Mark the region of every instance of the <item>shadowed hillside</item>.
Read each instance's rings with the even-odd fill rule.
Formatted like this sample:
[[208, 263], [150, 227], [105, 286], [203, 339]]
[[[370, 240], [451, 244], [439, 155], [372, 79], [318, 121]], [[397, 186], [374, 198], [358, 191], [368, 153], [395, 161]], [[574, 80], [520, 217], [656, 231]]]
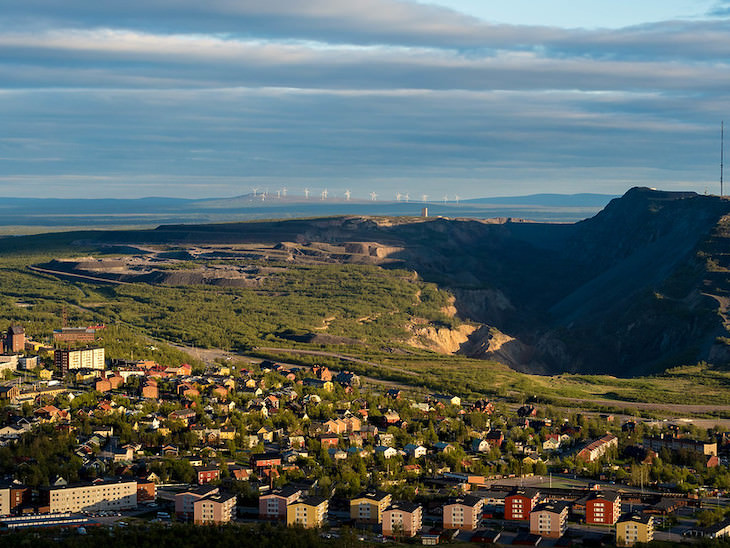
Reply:
[[[544, 224], [505, 219], [491, 221], [358, 216], [204, 225], [165, 225], [153, 230], [72, 233], [0, 240], [0, 247], [20, 249], [73, 243], [88, 246], [116, 246], [120, 253], [139, 253], [132, 267], [88, 265], [93, 276], [130, 282], [179, 284], [192, 283], [253, 283], [266, 272], [235, 271], [200, 261], [255, 258], [275, 265], [321, 263], [377, 264], [385, 268], [404, 268], [416, 271], [421, 278], [449, 289], [455, 295], [455, 306], [461, 318], [477, 324], [459, 352], [475, 357], [494, 358], [525, 371], [609, 373], [624, 376], [646, 374], [671, 366], [708, 360], [723, 364], [730, 357], [725, 317], [730, 301], [730, 201], [691, 193], [668, 193], [635, 187], [590, 219], [574, 224]], [[144, 258], [145, 246], [164, 247], [166, 255], [198, 261], [184, 276], [156, 266], [162, 255]], [[52, 267], [64, 272], [82, 271], [81, 262]]]

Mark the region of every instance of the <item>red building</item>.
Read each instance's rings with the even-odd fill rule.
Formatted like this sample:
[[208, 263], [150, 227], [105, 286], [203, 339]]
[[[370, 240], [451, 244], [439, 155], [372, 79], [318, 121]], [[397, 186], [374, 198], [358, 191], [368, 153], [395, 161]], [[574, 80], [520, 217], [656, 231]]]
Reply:
[[5, 344], [5, 352], [12, 353], [22, 352], [25, 348], [25, 332], [22, 326], [15, 325], [8, 328]]
[[529, 521], [531, 511], [538, 503], [540, 499], [540, 493], [536, 489], [528, 488], [515, 488], [505, 498], [505, 502], [504, 519], [516, 521]]
[[197, 483], [201, 485], [206, 484], [219, 479], [220, 477], [220, 469], [215, 466], [199, 466], [194, 468], [196, 473]]
[[620, 494], [613, 492], [599, 492], [591, 495], [586, 502], [586, 523], [598, 525], [614, 525], [620, 516]]

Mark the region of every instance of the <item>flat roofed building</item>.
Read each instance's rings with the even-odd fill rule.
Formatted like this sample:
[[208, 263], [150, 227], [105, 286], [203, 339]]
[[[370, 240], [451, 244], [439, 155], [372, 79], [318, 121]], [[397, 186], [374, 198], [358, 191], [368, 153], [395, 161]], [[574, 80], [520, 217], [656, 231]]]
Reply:
[[564, 503], [542, 503], [535, 506], [530, 514], [530, 533], [542, 536], [548, 538], [559, 538], [564, 534], [567, 528], [568, 510], [568, 505]]
[[218, 487], [212, 486], [203, 486], [196, 489], [192, 489], [175, 495], [175, 513], [178, 518], [189, 519], [194, 518], [194, 506], [195, 502], [208, 496], [220, 493]]
[[647, 543], [653, 540], [654, 525], [652, 516], [647, 516], [637, 513], [630, 513], [619, 518], [616, 524], [616, 542], [617, 546], [633, 546], [636, 542]]
[[137, 480], [127, 481], [119, 481], [100, 481], [89, 483], [61, 486], [52, 486], [41, 489], [41, 499], [44, 506], [48, 506], [51, 513], [68, 512], [99, 511], [133, 509], [137, 507]]
[[54, 365], [65, 376], [69, 371], [79, 369], [87, 369], [105, 371], [105, 351], [103, 347], [96, 348], [91, 348], [75, 350], [70, 350], [58, 349], [54, 351]]
[[412, 537], [419, 533], [422, 527], [422, 508], [419, 504], [404, 502], [391, 504], [383, 513], [382, 527], [383, 535], [392, 537], [397, 536]]
[[539, 502], [540, 494], [536, 489], [528, 488], [515, 488], [505, 498], [504, 520], [529, 521], [529, 515], [535, 505]]
[[218, 524], [230, 522], [234, 514], [236, 503], [236, 496], [233, 494], [212, 494], [194, 501], [193, 505], [194, 509], [194, 523], [199, 524]]
[[371, 491], [362, 493], [350, 501], [350, 518], [361, 523], [382, 523], [382, 513], [391, 503], [392, 498], [391, 494], [381, 491]]
[[474, 496], [465, 496], [443, 506], [443, 525], [444, 529], [456, 529], [470, 531], [475, 530], [480, 524], [483, 505], [483, 498]]
[[328, 509], [328, 500], [323, 497], [307, 497], [290, 504], [287, 508], [287, 526], [298, 526], [306, 528], [318, 528], [323, 525], [327, 515]]
[[53, 340], [56, 342], [94, 342], [96, 337], [96, 331], [94, 328], [82, 327], [64, 327], [60, 329], [53, 330]]
[[594, 525], [614, 525], [620, 514], [620, 506], [621, 502], [620, 495], [614, 492], [598, 492], [590, 495], [586, 501], [586, 523]]
[[263, 519], [278, 520], [287, 520], [287, 507], [298, 500], [302, 495], [301, 489], [289, 485], [273, 491], [259, 497], [259, 518]]

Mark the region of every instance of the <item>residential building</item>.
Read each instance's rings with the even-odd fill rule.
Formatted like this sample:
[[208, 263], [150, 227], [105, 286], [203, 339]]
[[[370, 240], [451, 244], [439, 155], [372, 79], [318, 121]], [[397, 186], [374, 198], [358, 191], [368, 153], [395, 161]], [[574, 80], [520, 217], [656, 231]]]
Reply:
[[658, 452], [662, 449], [667, 449], [671, 451], [678, 451], [682, 450], [690, 452], [697, 453], [708, 456], [717, 455], [717, 442], [708, 443], [687, 438], [676, 437], [669, 435], [661, 435], [659, 436], [644, 437], [642, 445], [646, 448]]
[[199, 485], [203, 485], [211, 482], [220, 479], [220, 469], [216, 466], [193, 466], [196, 474], [196, 480]]
[[392, 495], [388, 493], [380, 491], [371, 491], [362, 493], [350, 501], [350, 518], [361, 523], [381, 523], [383, 511], [391, 504]]
[[538, 490], [530, 488], [515, 488], [505, 498], [504, 520], [529, 521], [531, 511], [538, 503], [540, 499], [540, 494]]
[[483, 507], [483, 498], [475, 496], [466, 496], [457, 499], [443, 506], [443, 525], [444, 529], [456, 529], [468, 531], [473, 531], [479, 526]]
[[26, 342], [24, 327], [17, 325], [8, 327], [5, 343], [5, 352], [10, 353], [17, 353], [22, 352], [25, 348], [25, 340]]
[[96, 329], [88, 327], [64, 327], [60, 329], [53, 330], [53, 338], [54, 342], [94, 342], [96, 337]]
[[422, 527], [422, 507], [418, 504], [406, 502], [399, 502], [391, 505], [383, 512], [382, 519], [382, 531], [384, 536], [394, 537], [395, 536], [412, 537], [419, 533]]
[[306, 528], [318, 528], [323, 525], [327, 515], [328, 509], [328, 500], [323, 497], [312, 496], [297, 500], [287, 507], [287, 526], [298, 526]]
[[567, 528], [568, 510], [568, 505], [564, 503], [555, 502], [557, 503], [543, 503], [536, 505], [530, 513], [530, 533], [542, 536], [548, 538], [559, 538], [564, 534]]
[[101, 371], [105, 371], [105, 351], [103, 347], [76, 350], [58, 349], [54, 350], [54, 365], [56, 369], [61, 371], [64, 376], [71, 370], [84, 369], [89, 369]]
[[137, 507], [137, 481], [114, 480], [108, 481], [98, 480], [94, 482], [71, 485], [60, 485], [41, 488], [40, 494], [42, 506], [48, 506], [50, 513], [66, 512], [100, 511], [133, 509]]
[[216, 493], [193, 501], [193, 507], [194, 523], [199, 524], [218, 524], [230, 522], [234, 514], [237, 499], [235, 494], [225, 494]]
[[622, 516], [616, 523], [616, 542], [617, 546], [633, 546], [636, 542], [648, 543], [653, 540], [654, 525], [652, 516], [645, 515], [637, 513], [632, 513]]
[[220, 493], [218, 487], [212, 486], [201, 486], [201, 487], [176, 494], [175, 497], [175, 513], [178, 518], [183, 519], [194, 519], [194, 506], [195, 502], [208, 496]]
[[618, 438], [612, 434], [607, 434], [597, 440], [591, 442], [582, 448], [576, 455], [576, 459], [586, 462], [594, 462], [604, 455], [609, 449], [618, 447]]
[[279, 489], [274, 490], [269, 493], [260, 496], [259, 501], [259, 519], [279, 520], [283, 521], [287, 519], [287, 507], [298, 500], [302, 495], [302, 491], [298, 488], [289, 485]]
[[586, 501], [586, 523], [593, 525], [614, 525], [620, 514], [620, 506], [621, 500], [619, 494], [614, 492], [598, 492], [590, 495]]

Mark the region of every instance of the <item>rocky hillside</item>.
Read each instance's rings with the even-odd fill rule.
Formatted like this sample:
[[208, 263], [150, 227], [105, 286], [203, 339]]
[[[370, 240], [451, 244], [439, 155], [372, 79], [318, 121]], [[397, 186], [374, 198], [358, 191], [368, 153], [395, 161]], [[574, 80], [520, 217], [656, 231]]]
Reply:
[[[407, 268], [453, 292], [458, 315], [481, 327], [454, 336], [413, 330], [414, 341], [432, 340], [436, 346], [477, 357], [496, 358], [520, 370], [542, 372], [591, 372], [629, 376], [650, 373], [671, 366], [706, 360], [724, 364], [730, 357], [726, 316], [730, 303], [730, 201], [716, 197], [633, 188], [594, 217], [574, 224], [541, 224], [509, 219], [490, 220], [351, 217], [205, 225], [167, 225], [154, 230], [69, 233], [63, 237], [97, 245], [164, 245], [180, 253], [202, 244], [222, 246], [216, 256], [230, 252], [238, 244], [268, 246], [261, 254], [291, 261], [306, 260], [379, 264], [385, 268]], [[237, 273], [237, 277], [255, 276]]]

